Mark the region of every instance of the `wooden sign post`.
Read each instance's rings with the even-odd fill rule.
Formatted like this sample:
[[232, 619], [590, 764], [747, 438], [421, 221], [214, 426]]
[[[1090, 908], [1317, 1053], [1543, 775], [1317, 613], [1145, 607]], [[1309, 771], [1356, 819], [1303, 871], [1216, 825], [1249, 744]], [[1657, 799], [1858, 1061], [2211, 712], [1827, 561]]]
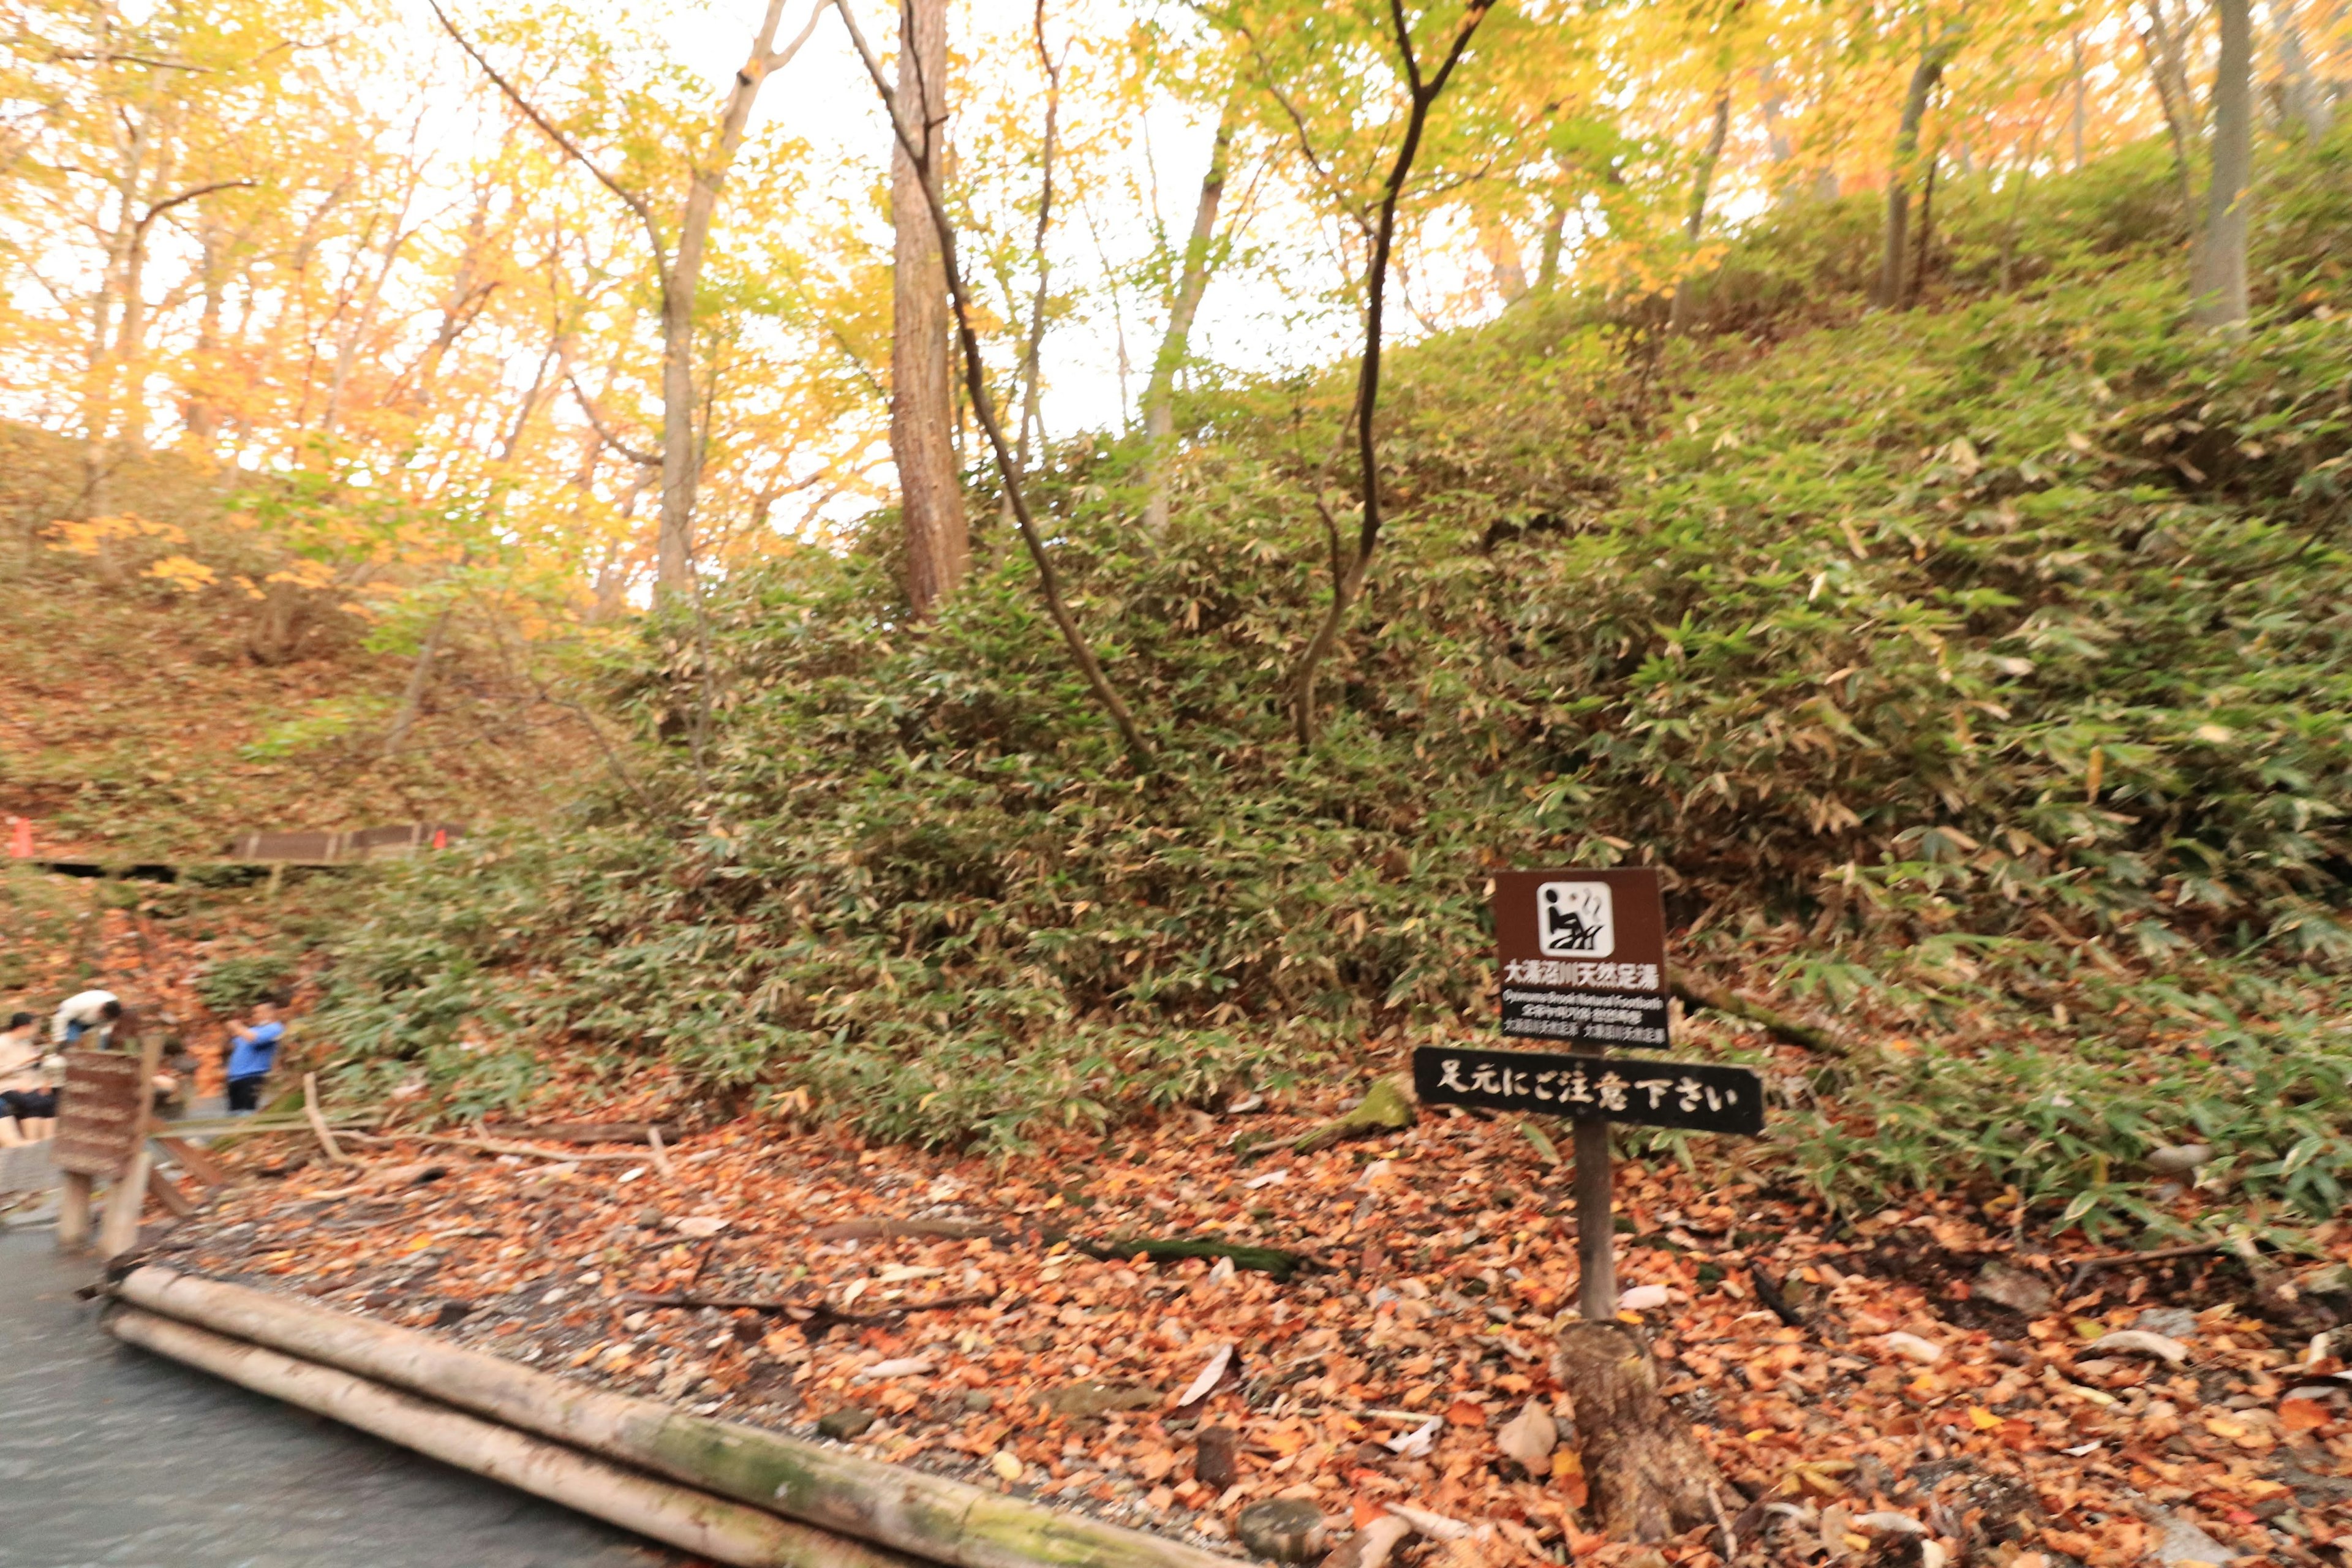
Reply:
[[1501, 988], [1501, 1033], [1508, 1039], [1555, 1043], [1556, 1051], [1421, 1047], [1414, 1055], [1414, 1085], [1422, 1101], [1573, 1118], [1574, 1187], [1580, 1261], [1579, 1323], [1561, 1332], [1561, 1363], [1585, 1445], [1584, 1464], [1603, 1527], [1647, 1542], [1709, 1520], [1717, 1504], [1713, 1467], [1659, 1395], [1654, 1366], [1638, 1332], [1618, 1323], [1610, 1128], [1612, 1122], [1755, 1136], [1763, 1131], [1762, 1079], [1748, 1068], [1613, 1055], [1618, 1048], [1663, 1049], [1670, 1045], [1664, 908], [1658, 871], [1638, 868], [1504, 872], [1494, 877], [1493, 908]]
[[52, 1152], [53, 1163], [64, 1174], [57, 1237], [59, 1249], [76, 1250], [87, 1241], [94, 1182], [103, 1177], [112, 1184], [100, 1241], [100, 1257], [111, 1258], [135, 1243], [139, 1212], [145, 1195], [148, 1158], [145, 1146], [151, 1090], [161, 1044], [151, 1039], [137, 1053], [80, 1049], [68, 1054]]

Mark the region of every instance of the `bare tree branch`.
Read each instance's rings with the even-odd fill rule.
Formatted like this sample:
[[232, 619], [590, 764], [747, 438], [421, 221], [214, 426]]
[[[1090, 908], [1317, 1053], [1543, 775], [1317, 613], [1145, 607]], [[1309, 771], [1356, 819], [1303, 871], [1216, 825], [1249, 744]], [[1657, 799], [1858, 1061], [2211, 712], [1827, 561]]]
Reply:
[[540, 131], [615, 195], [642, 221], [653, 247], [657, 268], [666, 275], [669, 268], [667, 248], [649, 203], [641, 195], [620, 184], [520, 91], [457, 26], [436, 0], [425, 1], [445, 30], [511, 102]]
[[567, 364], [564, 372], [565, 379], [595, 433], [605, 445], [638, 465], [656, 468], [661, 466], [662, 458], [658, 454], [646, 453], [625, 443], [607, 427], [594, 401], [587, 395]]

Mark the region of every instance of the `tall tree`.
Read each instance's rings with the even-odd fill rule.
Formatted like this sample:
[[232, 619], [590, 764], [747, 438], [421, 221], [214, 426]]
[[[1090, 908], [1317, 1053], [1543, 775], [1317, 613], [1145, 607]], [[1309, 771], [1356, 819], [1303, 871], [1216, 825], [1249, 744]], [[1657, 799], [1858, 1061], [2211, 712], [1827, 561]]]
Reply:
[[1962, 24], [1956, 18], [1931, 37], [1929, 17], [1921, 14], [1921, 50], [1913, 69], [1899, 120], [1887, 181], [1882, 257], [1876, 298], [1886, 309], [1899, 308], [1903, 301], [1911, 181], [1916, 177], [1920, 132], [1929, 102], [1962, 38]]
[[1391, 4], [1390, 46], [1394, 49], [1407, 97], [1403, 122], [1368, 227], [1370, 241], [1364, 287], [1364, 336], [1351, 414], [1360, 486], [1358, 524], [1352, 542], [1345, 542], [1327, 512], [1333, 578], [1330, 599], [1313, 633], [1288, 672], [1288, 700], [1295, 734], [1301, 747], [1313, 745], [1320, 730], [1316, 692], [1322, 663], [1330, 654], [1363, 587], [1383, 526], [1376, 421], [1379, 411], [1387, 281], [1397, 231], [1399, 210], [1434, 109], [1494, 0], [1466, 0], [1460, 21], [1433, 66], [1417, 46], [1401, 0]]
[[2213, 123], [2210, 171], [2203, 229], [2192, 258], [2191, 307], [2197, 319], [2209, 325], [2235, 329], [2245, 321], [2249, 309], [2247, 272], [2248, 195], [2252, 161], [2252, 29], [2249, 0], [2215, 0], [2220, 37], [2212, 96]]
[[[1727, 80], [1716, 93], [1708, 135], [1694, 168], [1689, 208], [1685, 218], [1685, 236], [1686, 243], [1695, 249], [1703, 233], [1710, 190], [1727, 140], [1730, 116], [1730, 89]], [[1676, 283], [1670, 312], [1669, 331], [1679, 332], [1686, 327], [1691, 292], [1691, 279], [1686, 275]]]
[[2317, 79], [2305, 45], [2294, 0], [2274, 0], [2271, 8], [2278, 39], [2282, 105], [2288, 118], [2315, 143], [2327, 136], [2332, 119], [2331, 96]]
[[962, 583], [970, 565], [969, 528], [953, 441], [948, 297], [940, 246], [924, 189], [922, 169], [941, 169], [947, 158], [947, 30], [945, 0], [901, 0], [898, 102], [915, 148], [894, 135], [892, 193], [894, 258], [890, 442], [899, 480], [909, 605], [917, 618], [928, 617]]
[[1192, 221], [1161, 340], [1145, 391], [1142, 408], [1149, 458], [1145, 529], [1154, 539], [1165, 536], [1169, 521], [1171, 479], [1174, 451], [1174, 389], [1176, 377], [1189, 353], [1190, 335], [1211, 276], [1216, 225], [1227, 179], [1239, 91], [1238, 86], [1224, 100], [1213, 141], [1210, 162], [1200, 186]]
[[850, 0], [832, 0], [890, 121], [897, 148], [908, 157], [930, 220], [961, 356], [966, 391], [1012, 507], [1013, 520], [1038, 574], [1040, 593], [1075, 665], [1098, 705], [1115, 727], [1132, 763], [1140, 771], [1152, 767], [1156, 755], [1126, 702], [1101, 667], [1063, 593], [1060, 576], [1030, 508], [1025, 480], [998, 415], [982, 357], [970, 294], [957, 252], [955, 227], [945, 203], [940, 162], [933, 155], [944, 147], [926, 134], [926, 125], [882, 70], [878, 58], [859, 27]]
[[696, 422], [698, 397], [694, 359], [696, 315], [711, 227], [725, 181], [740, 151], [754, 105], [765, 79], [790, 61], [813, 32], [824, 5], [816, 5], [800, 33], [780, 51], [774, 46], [786, 0], [768, 0], [749, 56], [733, 78], [709, 138], [690, 152], [686, 190], [674, 219], [675, 238], [649, 196], [608, 172], [488, 60], [435, 0], [427, 0], [442, 26], [525, 117], [629, 208], [645, 230], [659, 287], [662, 343], [662, 488], [656, 548], [656, 593], [666, 597], [687, 593], [692, 585], [693, 526], [701, 458]]
[[2171, 17], [2165, 0], [2143, 0], [2142, 16], [2134, 30], [2142, 49], [2171, 144], [2175, 174], [2181, 196], [2183, 222], [2192, 226], [2197, 222], [2193, 155], [2191, 150], [2195, 115], [2193, 96], [2189, 83], [2187, 55], [2190, 18], [2186, 16]]

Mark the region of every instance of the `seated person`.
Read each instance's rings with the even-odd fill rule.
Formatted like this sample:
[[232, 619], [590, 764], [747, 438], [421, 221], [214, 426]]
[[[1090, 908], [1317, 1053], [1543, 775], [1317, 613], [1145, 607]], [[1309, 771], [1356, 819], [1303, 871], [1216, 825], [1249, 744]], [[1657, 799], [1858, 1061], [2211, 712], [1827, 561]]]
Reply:
[[182, 1040], [175, 1036], [167, 1039], [159, 1064], [159, 1069], [152, 1079], [152, 1108], [159, 1116], [175, 1117], [185, 1114], [192, 1098], [195, 1075], [195, 1062], [193, 1055]]
[[47, 1136], [57, 1110], [53, 1061], [43, 1055], [35, 1015], [21, 1011], [14, 1014], [0, 1033], [0, 1143], [28, 1142]]
[[252, 1006], [247, 1025], [231, 1024], [230, 1032], [234, 1042], [228, 1053], [226, 1068], [228, 1110], [233, 1114], [252, 1113], [259, 1109], [259, 1096], [286, 1030], [273, 1005], [265, 1001]]

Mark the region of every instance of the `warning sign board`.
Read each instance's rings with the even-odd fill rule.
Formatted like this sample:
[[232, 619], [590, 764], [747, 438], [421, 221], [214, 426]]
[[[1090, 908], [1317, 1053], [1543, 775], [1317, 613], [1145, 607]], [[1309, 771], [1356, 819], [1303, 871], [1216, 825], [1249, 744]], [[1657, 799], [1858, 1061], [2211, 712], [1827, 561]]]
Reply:
[[1505, 1036], [1603, 1047], [1663, 1048], [1668, 1045], [1664, 904], [1656, 869], [1626, 869], [1501, 872], [1495, 877], [1494, 910], [1502, 999], [1501, 1031]]

